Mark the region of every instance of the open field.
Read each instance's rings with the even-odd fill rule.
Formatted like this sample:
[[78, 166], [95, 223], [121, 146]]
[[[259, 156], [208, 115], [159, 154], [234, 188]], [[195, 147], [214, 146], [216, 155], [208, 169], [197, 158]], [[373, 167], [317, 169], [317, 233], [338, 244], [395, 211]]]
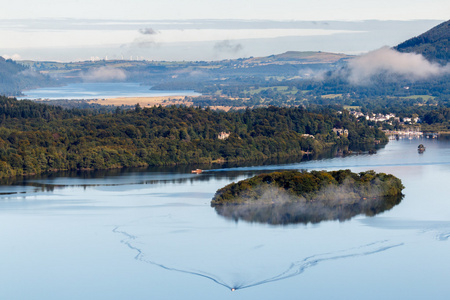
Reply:
[[89, 100], [88, 103], [93, 103], [103, 105], [126, 106], [133, 106], [139, 103], [140, 107], [145, 107], [161, 105], [163, 106], [178, 105], [182, 104], [185, 105], [192, 105], [192, 102], [185, 100], [185, 96], [164, 96], [160, 97], [123, 97], [104, 99], [99, 99]]
[[210, 106], [209, 108], [213, 110], [220, 110], [228, 112], [228, 111], [233, 110], [242, 110], [247, 108], [247, 106]]
[[[186, 101], [184, 96], [164, 96], [162, 97], [122, 97], [105, 99], [101, 99], [87, 100], [87, 103], [94, 104], [120, 106], [134, 106], [138, 103], [142, 108], [147, 107], [157, 106], [159, 105], [164, 106], [177, 105], [192, 106], [194, 102], [188, 100], [192, 100], [188, 97]], [[229, 111], [231, 109], [245, 109], [245, 106], [241, 107], [223, 106], [210, 106], [210, 109], [217, 110]]]
[[415, 99], [422, 98], [424, 100], [431, 100], [429, 99], [433, 100], [435, 98], [434, 96], [426, 95], [413, 95], [411, 96], [401, 97], [399, 98], [408, 99]]
[[321, 97], [327, 99], [333, 99], [339, 97], [343, 96], [341, 95], [343, 94], [324, 94], [326, 95], [322, 95]]
[[357, 110], [361, 109], [361, 106], [355, 106], [347, 105], [342, 106], [345, 108], [343, 109], [352, 110]]

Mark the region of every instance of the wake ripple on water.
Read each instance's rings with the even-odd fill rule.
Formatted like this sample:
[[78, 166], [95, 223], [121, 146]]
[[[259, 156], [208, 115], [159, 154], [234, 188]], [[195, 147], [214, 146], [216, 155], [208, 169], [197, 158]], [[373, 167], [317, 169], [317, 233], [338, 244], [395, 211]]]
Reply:
[[340, 251], [323, 254], [314, 255], [292, 263], [290, 267], [285, 271], [272, 277], [260, 281], [245, 285], [236, 287], [236, 289], [240, 289], [252, 287], [271, 282], [282, 280], [302, 274], [307, 269], [316, 266], [320, 263], [327, 261], [337, 260], [349, 258], [352, 258], [374, 254], [404, 245], [403, 243], [395, 244], [388, 244], [388, 241], [381, 241], [354, 248], [348, 249]]
[[[217, 284], [234, 291], [241, 289], [253, 287], [293, 277], [301, 274], [308, 269], [316, 266], [324, 262], [329, 261], [355, 258], [379, 253], [404, 245], [400, 243], [393, 244], [386, 240], [363, 245], [356, 247], [333, 252], [318, 254], [304, 258], [300, 260], [291, 262], [285, 270], [273, 275], [255, 280], [251, 280], [227, 281], [223, 280], [219, 275], [210, 272], [185, 268], [180, 268], [167, 265], [167, 264], [155, 261], [148, 257], [144, 251], [137, 244], [137, 237], [123, 230], [119, 230], [120, 226], [116, 226], [111, 232], [122, 235], [121, 243], [137, 253], [133, 259], [167, 270], [197, 276], [208, 279]], [[228, 278], [230, 274], [221, 274]]]
[[439, 241], [447, 241], [450, 237], [450, 232], [446, 232], [444, 233], [440, 233], [436, 236]]

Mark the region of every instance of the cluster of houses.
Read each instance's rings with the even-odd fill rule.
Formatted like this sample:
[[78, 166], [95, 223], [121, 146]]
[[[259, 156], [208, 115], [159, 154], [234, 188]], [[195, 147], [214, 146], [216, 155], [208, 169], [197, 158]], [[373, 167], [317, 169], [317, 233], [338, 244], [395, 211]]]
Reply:
[[348, 136], [348, 129], [340, 128], [333, 128], [333, 132], [338, 136]]
[[[361, 112], [357, 111], [350, 111], [350, 114], [354, 116], [356, 118], [364, 117], [366, 120], [371, 121], [377, 122], [396, 121], [401, 122], [400, 118], [391, 113], [389, 114], [384, 114], [386, 115], [380, 114], [381, 113], [375, 114], [371, 113], [366, 115]], [[403, 118], [403, 123], [420, 123], [420, 118], [416, 117], [407, 117]]]
[[[389, 122], [392, 126], [392, 121], [397, 121], [401, 123], [400, 118], [391, 113], [383, 115], [384, 114], [375, 114], [371, 113], [366, 115], [361, 112], [357, 111], [350, 111], [350, 114], [357, 118], [363, 117], [367, 120], [377, 122]], [[333, 132], [338, 136], [348, 136], [348, 129], [340, 128], [333, 128]], [[408, 117], [403, 118], [403, 123], [420, 123], [420, 118], [416, 117], [409, 118]], [[230, 135], [230, 133], [224, 132], [219, 132], [218, 139], [222, 140], [226, 140]], [[408, 131], [407, 133], [402, 132], [396, 132], [393, 134], [409, 135], [416, 134], [416, 132], [413, 133]], [[302, 134], [302, 137], [309, 138], [315, 138], [315, 135], [306, 134]], [[392, 134], [389, 130], [385, 132], [389, 134]]]

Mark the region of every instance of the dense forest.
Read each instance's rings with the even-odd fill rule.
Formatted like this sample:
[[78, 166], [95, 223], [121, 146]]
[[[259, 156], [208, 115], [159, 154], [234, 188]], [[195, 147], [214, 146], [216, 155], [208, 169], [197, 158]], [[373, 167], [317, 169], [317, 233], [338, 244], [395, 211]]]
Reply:
[[[378, 129], [355, 119], [346, 112], [340, 113], [324, 108], [319, 112], [310, 112], [302, 108], [285, 108], [269, 107], [230, 112], [213, 111], [208, 108], [179, 106], [142, 108], [137, 105], [134, 110], [122, 110], [118, 108], [113, 112], [101, 113], [92, 110], [70, 109], [0, 97], [0, 176], [4, 177], [17, 175], [34, 174], [57, 170], [102, 169], [154, 165], [167, 165], [201, 163], [210, 163], [218, 161], [238, 161], [299, 156], [309, 152], [317, 153], [333, 145], [345, 145], [356, 143], [387, 142], [385, 135]], [[348, 130], [348, 135], [338, 136], [332, 128], [343, 128]], [[220, 133], [226, 134], [224, 139], [218, 139]]]

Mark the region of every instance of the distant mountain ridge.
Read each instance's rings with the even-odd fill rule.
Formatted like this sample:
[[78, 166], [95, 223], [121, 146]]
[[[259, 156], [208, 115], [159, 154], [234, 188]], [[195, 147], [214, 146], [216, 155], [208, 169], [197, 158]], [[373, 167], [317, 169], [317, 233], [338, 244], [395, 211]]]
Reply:
[[[16, 62], [0, 58], [0, 95], [13, 96], [21, 95], [22, 90], [81, 81], [91, 72], [99, 71], [96, 80], [103, 81], [108, 79], [100, 78], [118, 71], [126, 74], [126, 80], [136, 82], [151, 86], [155, 89], [191, 89], [205, 92], [202, 87], [208, 82], [213, 85], [217, 82], [226, 80], [233, 84], [240, 84], [244, 81], [260, 84], [268, 80], [273, 80], [311, 78], [311, 76], [345, 68], [346, 62], [356, 57], [351, 55], [318, 51], [289, 51], [284, 53], [261, 57], [253, 57], [216, 61], [204, 61], [178, 62], [174, 61], [116, 60], [83, 61], [77, 62], [27, 61]], [[413, 52], [422, 54], [429, 60], [445, 64], [450, 61], [450, 19], [418, 36], [403, 42], [394, 48], [401, 52]]]
[[426, 58], [431, 61], [440, 62], [438, 63], [445, 64], [450, 61], [450, 20], [449, 20], [438, 25], [426, 32], [416, 37], [410, 39], [396, 46], [395, 49], [401, 52], [412, 52], [416, 53], [421, 54]]
[[289, 63], [294, 64], [328, 64], [335, 63], [342, 59], [347, 59], [351, 57], [350, 55], [317, 51], [290, 51], [280, 54], [263, 57], [258, 57], [247, 59], [256, 63], [256, 62], [260, 63], [283, 64]]
[[62, 83], [84, 80], [83, 76], [94, 70], [104, 70], [106, 74], [119, 70], [127, 74], [126, 80], [154, 86], [159, 89], [197, 89], [200, 83], [208, 81], [235, 78], [240, 82], [245, 78], [252, 81], [254, 77], [262, 78], [275, 77], [292, 77], [306, 76], [312, 72], [324, 72], [334, 68], [343, 61], [353, 57], [349, 55], [316, 51], [289, 51], [284, 53], [262, 57], [252, 57], [228, 60], [212, 61], [173, 62], [157, 61], [106, 60], [70, 62], [34, 61], [21, 61], [23, 65], [42, 74], [46, 74]]

